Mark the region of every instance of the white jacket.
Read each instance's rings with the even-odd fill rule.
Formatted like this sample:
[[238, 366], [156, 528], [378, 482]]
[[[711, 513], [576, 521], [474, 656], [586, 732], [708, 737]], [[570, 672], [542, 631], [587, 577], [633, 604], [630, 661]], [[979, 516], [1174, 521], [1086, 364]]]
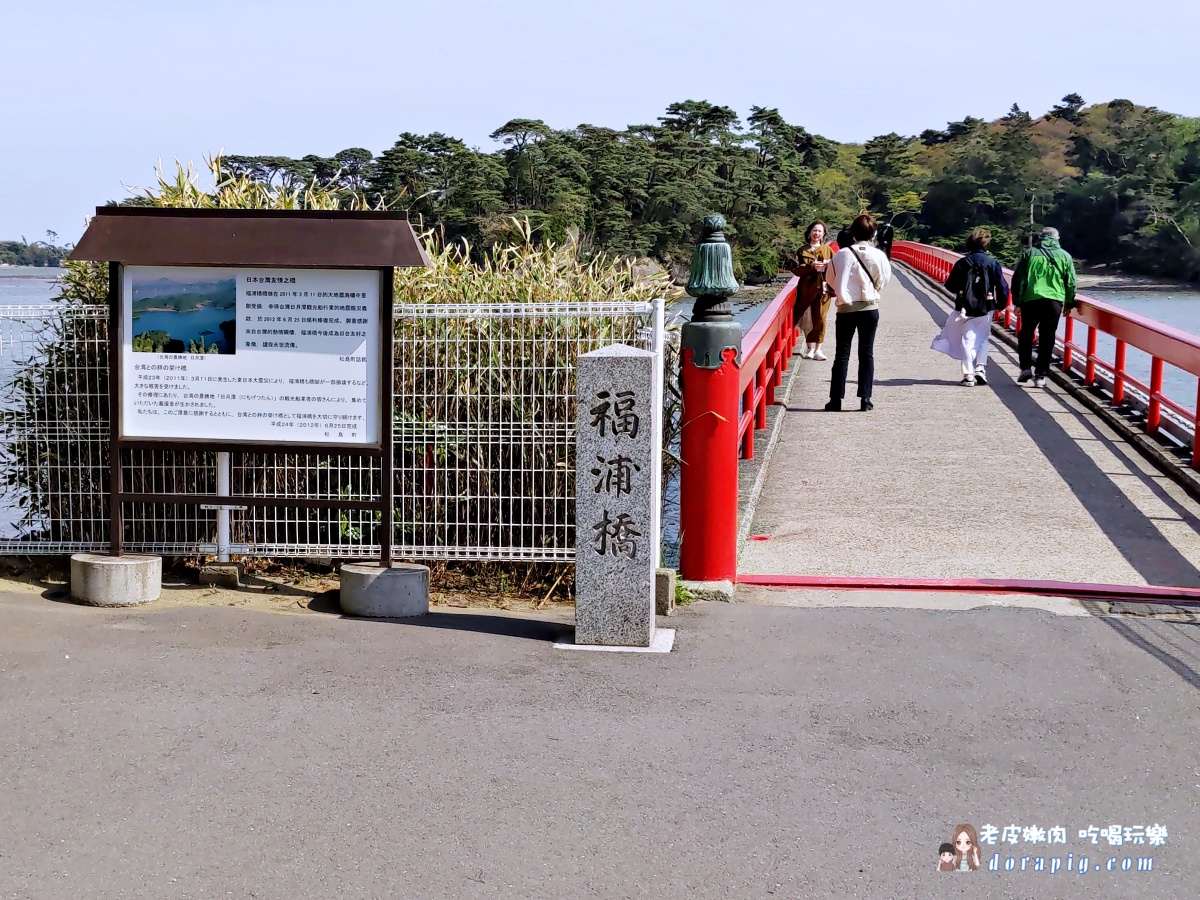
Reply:
[[893, 276], [890, 262], [882, 251], [865, 241], [854, 244], [854, 248], [869, 270], [865, 272], [850, 248], [839, 249], [826, 269], [826, 280], [834, 291], [837, 312], [852, 312], [878, 308], [880, 293], [872, 282], [872, 273], [880, 288], [887, 285]]

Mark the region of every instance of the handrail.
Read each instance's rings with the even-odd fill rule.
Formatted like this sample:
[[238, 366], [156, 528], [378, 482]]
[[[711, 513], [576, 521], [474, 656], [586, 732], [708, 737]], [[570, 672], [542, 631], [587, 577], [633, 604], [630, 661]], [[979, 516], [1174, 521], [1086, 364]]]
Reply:
[[798, 279], [793, 276], [767, 307], [743, 338], [743, 351], [742, 370], [739, 381], [739, 388], [744, 390], [752, 376], [752, 372], [765, 358], [769, 348], [769, 341], [774, 337], [781, 325], [781, 320], [784, 312], [789, 314], [793, 312]]
[[754, 455], [754, 431], [766, 428], [766, 409], [775, 403], [775, 391], [782, 383], [782, 375], [787, 369], [798, 335], [794, 322], [794, 310], [797, 294], [798, 278], [792, 277], [758, 318], [744, 338], [741, 366], [739, 372], [739, 390], [742, 400], [738, 424], [739, 458], [752, 459]]
[[[1077, 295], [1077, 301], [1065, 321], [1063, 338], [1056, 338], [1056, 346], [1062, 350], [1062, 369], [1082, 375], [1085, 387], [1104, 387], [1097, 378], [1097, 368], [1111, 374], [1111, 387], [1106, 390], [1112, 406], [1132, 405], [1146, 407], [1146, 432], [1156, 436], [1165, 430], [1162, 414], [1163, 407], [1181, 421], [1169, 431], [1192, 449], [1192, 468], [1200, 469], [1200, 443], [1197, 439], [1197, 411], [1200, 407], [1200, 386], [1195, 407], [1187, 408], [1163, 394], [1163, 365], [1168, 364], [1191, 375], [1200, 376], [1200, 337], [1084, 295]], [[963, 254], [911, 241], [895, 241], [892, 257], [944, 282], [954, 264]], [[1126, 369], [1126, 347], [1133, 347], [1151, 356], [1151, 384], [1147, 385], [1129, 375]], [[1097, 354], [1096, 333], [1105, 333], [1115, 340], [1114, 359], [1110, 362]], [[1020, 327], [1019, 309], [1011, 301], [1003, 313], [1004, 326], [1019, 333]], [[1073, 340], [1076, 321], [1088, 328], [1086, 345], [1080, 345]], [[1127, 394], [1127, 386], [1145, 395], [1144, 402]], [[1005, 269], [1010, 279], [1013, 271]]]

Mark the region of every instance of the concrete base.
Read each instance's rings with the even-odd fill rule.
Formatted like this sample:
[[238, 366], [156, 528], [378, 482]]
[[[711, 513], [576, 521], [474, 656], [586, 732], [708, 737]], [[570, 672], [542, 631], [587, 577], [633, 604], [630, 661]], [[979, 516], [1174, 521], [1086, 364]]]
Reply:
[[558, 642], [553, 645], [553, 649], [610, 652], [637, 653], [668, 653], [672, 651], [675, 634], [675, 629], [656, 628], [651, 643], [649, 647], [588, 644], [579, 644], [572, 642]]
[[241, 579], [244, 569], [242, 563], [211, 563], [201, 567], [199, 575], [199, 583], [207, 585], [212, 585], [232, 589], [238, 589], [241, 585]]
[[670, 616], [674, 614], [675, 608], [675, 591], [676, 573], [674, 569], [665, 568], [656, 569], [655, 586], [656, 614], [662, 616]]
[[70, 562], [70, 594], [72, 599], [85, 604], [104, 607], [118, 607], [140, 605], [156, 600], [161, 596], [162, 573], [162, 560], [156, 556], [130, 555], [115, 557], [99, 554], [74, 554]]
[[735, 591], [734, 584], [730, 581], [693, 581], [685, 580], [681, 583], [695, 599], [722, 602], [730, 602], [734, 601]]
[[429, 568], [414, 564], [396, 564], [389, 568], [382, 568], [376, 564], [349, 564], [340, 568], [340, 608], [345, 615], [381, 618], [399, 618], [423, 615], [429, 612]]

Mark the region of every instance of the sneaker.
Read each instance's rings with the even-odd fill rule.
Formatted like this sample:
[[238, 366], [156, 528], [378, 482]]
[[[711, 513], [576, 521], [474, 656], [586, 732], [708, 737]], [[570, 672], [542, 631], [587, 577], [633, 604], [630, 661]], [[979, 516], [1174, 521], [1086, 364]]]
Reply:
[[827, 411], [841, 411], [841, 400], [831, 400], [825, 405], [824, 409]]
[[1034, 377], [1031, 369], [1023, 369], [1020, 373], [1018, 379], [1017, 378], [1018, 383], [1025, 383], [1030, 381]]
[[1047, 385], [1047, 377], [1039, 376], [1034, 378], [1033, 384], [1035, 388], [1045, 388]]
[[981, 370], [976, 373], [974, 377], [976, 385], [986, 386], [988, 383], [985, 373]]
[[970, 375], [964, 375], [960, 383], [963, 386], [975, 386], [975, 378]]
[[810, 358], [820, 361], [826, 361], [827, 357], [820, 348], [817, 348], [813, 354]]
[[800, 356], [803, 359], [808, 359], [812, 358], [811, 353], [811, 348], [807, 347], [801, 351]]

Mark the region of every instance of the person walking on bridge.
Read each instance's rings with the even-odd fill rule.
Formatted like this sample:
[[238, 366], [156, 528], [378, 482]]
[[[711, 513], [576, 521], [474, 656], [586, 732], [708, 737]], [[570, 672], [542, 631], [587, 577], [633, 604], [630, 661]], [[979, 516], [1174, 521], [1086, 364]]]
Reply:
[[826, 322], [832, 294], [825, 280], [825, 269], [833, 254], [832, 248], [824, 242], [827, 231], [825, 223], [818, 220], [809, 225], [805, 233], [805, 245], [799, 252], [790, 270], [798, 277], [797, 296], [794, 308], [795, 321], [798, 326], [805, 313], [809, 315], [810, 326], [806, 336], [806, 347], [800, 354], [804, 359], [827, 360], [821, 348], [825, 337]]
[[[1065, 308], [1069, 312], [1075, 303], [1076, 282], [1073, 258], [1060, 246], [1058, 229], [1048, 227], [1043, 229], [1040, 239], [1035, 246], [1023, 252], [1014, 271], [1012, 285], [1013, 299], [1020, 309], [1020, 332], [1018, 338], [1018, 354], [1021, 371], [1017, 381], [1024, 384], [1032, 379], [1035, 387], [1045, 387], [1052, 360], [1058, 324]], [[1039, 334], [1036, 367], [1032, 356], [1035, 328]]]
[[986, 251], [992, 238], [990, 232], [983, 228], [974, 228], [966, 239], [967, 254], [956, 262], [944, 285], [955, 297], [955, 312], [948, 318], [945, 326], [934, 342], [933, 347], [960, 362], [963, 374], [962, 385], [987, 385], [986, 370], [993, 312], [1006, 308], [1009, 300], [1009, 286], [1000, 263]]
[[833, 289], [836, 309], [835, 326], [836, 345], [829, 400], [825, 407], [826, 411], [840, 411], [844, 396], [853, 339], [858, 334], [858, 393], [862, 412], [874, 409], [872, 397], [874, 370], [873, 346], [879, 318], [878, 304], [882, 290], [892, 279], [891, 265], [885, 254], [870, 243], [877, 232], [874, 216], [864, 214], [855, 218], [850, 228], [853, 243], [839, 249], [826, 269], [826, 280]]

